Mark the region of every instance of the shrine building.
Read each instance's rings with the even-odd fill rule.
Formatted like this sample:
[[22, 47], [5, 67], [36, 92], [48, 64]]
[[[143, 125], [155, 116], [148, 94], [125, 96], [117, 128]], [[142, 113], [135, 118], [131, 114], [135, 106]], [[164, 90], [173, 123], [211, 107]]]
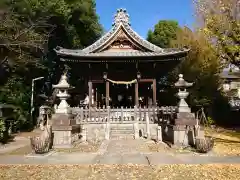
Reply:
[[[185, 100], [189, 94], [186, 90], [194, 84], [184, 80], [182, 74], [179, 75], [179, 79], [173, 86], [179, 89], [177, 95], [180, 100], [177, 106], [165, 106], [159, 102], [160, 93], [159, 86], [160, 79], [166, 75], [184, 59], [189, 51], [187, 48], [177, 49], [167, 48], [163, 49], [147, 41], [137, 34], [132, 28], [130, 23], [129, 16], [125, 9], [118, 9], [111, 29], [97, 41], [91, 45], [83, 49], [66, 49], [58, 46], [55, 50], [60, 59], [71, 68], [71, 73], [70, 78], [74, 79], [74, 84], [68, 83], [67, 72], [63, 74], [58, 84], [52, 87], [57, 90], [60, 102], [55, 109], [55, 113], [52, 117], [52, 128], [54, 135], [53, 144], [55, 148], [67, 147], [71, 147], [73, 143], [80, 138], [83, 143], [89, 140], [112, 139], [120, 139], [125, 138], [136, 139], [143, 138], [154, 139], [158, 142], [167, 141], [175, 145], [188, 146], [193, 143], [196, 132], [199, 136], [203, 131], [194, 129], [197, 122], [197, 120]], [[75, 99], [76, 104], [71, 104], [69, 100], [70, 96]], [[74, 86], [75, 92], [71, 91], [68, 95], [68, 90], [72, 90], [70, 86]]]
[[[72, 73], [76, 78], [82, 81], [78, 86], [77, 90], [82, 96], [87, 92], [89, 99], [89, 107], [96, 106], [110, 106], [114, 107], [129, 106], [137, 106], [142, 105], [147, 106], [150, 104], [154, 106], [158, 105], [158, 95], [157, 84], [160, 78], [179, 64], [189, 51], [187, 48], [178, 49], [174, 48], [161, 48], [149, 42], [136, 33], [131, 26], [129, 16], [125, 9], [118, 9], [115, 15], [113, 24], [110, 30], [93, 44], [83, 49], [69, 49], [58, 47], [55, 50], [60, 59], [71, 67], [74, 67]], [[81, 91], [84, 89], [88, 89], [85, 91]], [[79, 99], [79, 101], [84, 98], [83, 97]]]

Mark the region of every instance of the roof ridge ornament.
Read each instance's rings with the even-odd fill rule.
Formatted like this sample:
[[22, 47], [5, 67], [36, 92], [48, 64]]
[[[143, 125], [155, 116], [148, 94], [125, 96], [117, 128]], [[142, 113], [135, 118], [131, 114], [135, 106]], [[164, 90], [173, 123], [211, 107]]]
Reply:
[[119, 10], [118, 8], [116, 15], [115, 13], [114, 19], [113, 26], [116, 26], [120, 24], [121, 23], [128, 25], [131, 25], [130, 22], [129, 14], [128, 14], [126, 9], [120, 8]]

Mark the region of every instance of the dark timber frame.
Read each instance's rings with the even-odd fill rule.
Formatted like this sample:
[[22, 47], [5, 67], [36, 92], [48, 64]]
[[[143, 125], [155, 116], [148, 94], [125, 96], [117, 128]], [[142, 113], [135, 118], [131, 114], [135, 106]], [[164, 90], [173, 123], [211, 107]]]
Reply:
[[[152, 83], [153, 89], [153, 106], [155, 106], [157, 105], [157, 101], [156, 86], [156, 79], [139, 79], [135, 84], [135, 106], [139, 107], [139, 87], [139, 83]], [[109, 106], [110, 91], [109, 86], [109, 81], [101, 80], [92, 80], [88, 82], [89, 102], [89, 107], [93, 106], [92, 105], [92, 90], [93, 84], [97, 83], [97, 84], [101, 83], [105, 83], [106, 89], [106, 97], [105, 102], [106, 100], [106, 106]]]

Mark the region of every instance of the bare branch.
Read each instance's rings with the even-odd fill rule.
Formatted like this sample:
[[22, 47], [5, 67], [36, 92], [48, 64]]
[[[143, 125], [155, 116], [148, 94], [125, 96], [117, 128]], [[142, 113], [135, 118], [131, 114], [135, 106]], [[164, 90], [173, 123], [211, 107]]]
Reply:
[[7, 55], [0, 63], [0, 65], [1, 65], [7, 61], [8, 59]]

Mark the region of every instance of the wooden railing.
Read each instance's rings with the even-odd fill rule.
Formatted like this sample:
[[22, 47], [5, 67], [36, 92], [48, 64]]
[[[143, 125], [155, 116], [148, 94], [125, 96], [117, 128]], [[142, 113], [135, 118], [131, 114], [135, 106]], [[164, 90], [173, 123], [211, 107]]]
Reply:
[[76, 122], [77, 124], [90, 123], [105, 123], [109, 121], [109, 122], [114, 123], [130, 123], [136, 121], [140, 123], [146, 122], [147, 118], [148, 118], [150, 123], [170, 122], [171, 120], [175, 118], [176, 112], [176, 107], [171, 106], [167, 107], [139, 107], [139, 108], [135, 106], [134, 108], [109, 108], [111, 107], [103, 108], [97, 108], [91, 107], [93, 108], [76, 107], [72, 108], [72, 112], [75, 116]]

